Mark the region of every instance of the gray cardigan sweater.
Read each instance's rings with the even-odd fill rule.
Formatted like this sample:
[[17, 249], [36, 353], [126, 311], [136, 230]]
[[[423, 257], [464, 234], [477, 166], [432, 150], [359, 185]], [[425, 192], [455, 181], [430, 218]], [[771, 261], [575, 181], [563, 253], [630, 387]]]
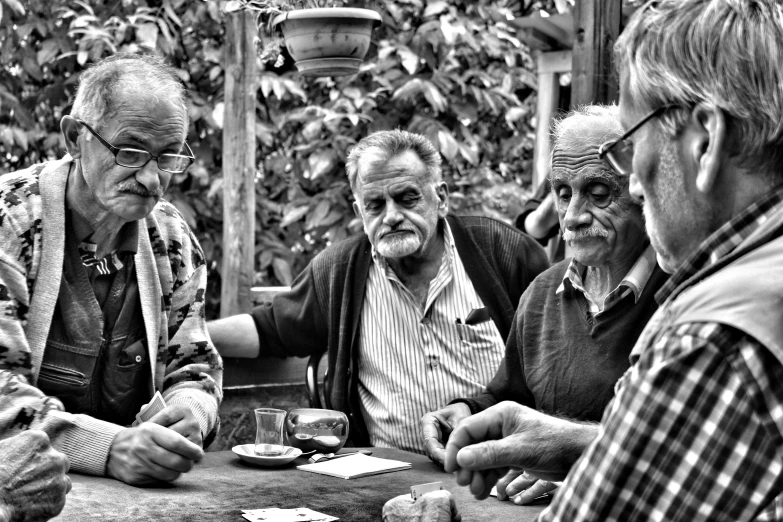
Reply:
[[[370, 445], [361, 415], [357, 387], [357, 350], [360, 315], [365, 293], [365, 286], [371, 262], [371, 246], [366, 234], [359, 234], [333, 245], [317, 255], [293, 283], [291, 291], [276, 295], [273, 301], [255, 308], [252, 313], [258, 332], [262, 356], [295, 356], [304, 357], [317, 353], [326, 353], [328, 362], [325, 389], [327, 406], [348, 413], [352, 440], [358, 445]], [[503, 339], [507, 338], [519, 299], [530, 282], [549, 266], [545, 252], [532, 238], [499, 221], [484, 217], [460, 217], [449, 215], [448, 220], [460, 258], [477, 292], [488, 309]]]

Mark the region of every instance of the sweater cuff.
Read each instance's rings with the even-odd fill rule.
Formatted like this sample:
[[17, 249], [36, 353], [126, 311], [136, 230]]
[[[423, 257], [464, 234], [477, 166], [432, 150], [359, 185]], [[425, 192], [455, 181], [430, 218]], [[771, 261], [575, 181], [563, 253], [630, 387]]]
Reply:
[[455, 399], [448, 403], [449, 405], [451, 404], [462, 403], [466, 404], [469, 408], [472, 416], [473, 415], [483, 410], [478, 408], [476, 403], [473, 399], [459, 398]]
[[200, 390], [187, 388], [176, 390], [172, 395], [164, 397], [167, 405], [179, 404], [189, 407], [191, 411], [198, 421], [202, 436], [205, 441], [207, 437], [216, 425], [218, 416], [218, 407], [217, 400], [212, 396]]
[[[70, 470], [90, 475], [105, 476], [107, 463], [110, 450], [117, 433], [126, 428], [115, 424], [99, 420], [86, 415], [71, 415], [68, 420], [72, 425], [59, 433], [53, 442], [53, 446], [67, 456], [70, 462]], [[62, 412], [51, 411], [50, 416], [56, 416]]]

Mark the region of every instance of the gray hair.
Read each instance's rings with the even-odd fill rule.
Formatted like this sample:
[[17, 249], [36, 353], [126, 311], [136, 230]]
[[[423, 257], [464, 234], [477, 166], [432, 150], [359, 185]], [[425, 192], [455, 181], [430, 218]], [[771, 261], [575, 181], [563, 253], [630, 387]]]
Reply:
[[[554, 172], [557, 168], [555, 161], [557, 154], [566, 151], [593, 150], [597, 159], [599, 146], [603, 143], [619, 138], [623, 133], [623, 129], [619, 119], [619, 111], [617, 105], [586, 105], [578, 107], [561, 118], [554, 121], [552, 128], [552, 139], [550, 159], [550, 179], [554, 177]], [[627, 182], [615, 173], [607, 164], [600, 172], [600, 177], [605, 178], [615, 191], [619, 191]]]
[[[619, 71], [627, 73], [628, 92], [636, 103], [652, 109], [667, 105], [690, 109], [700, 103], [721, 109], [728, 117], [735, 147], [732, 151], [745, 168], [772, 172], [778, 170], [783, 162], [783, 6], [775, 0], [663, 0], [659, 2], [648, 2], [634, 14], [615, 45], [615, 61]], [[688, 115], [686, 111], [674, 110], [665, 113], [661, 118], [662, 127], [668, 135], [675, 136], [681, 131]]]
[[378, 131], [364, 138], [351, 150], [346, 163], [346, 171], [352, 191], [356, 189], [356, 181], [360, 166], [366, 165], [369, 161], [386, 160], [399, 155], [407, 151], [413, 151], [423, 162], [431, 179], [438, 184], [441, 180], [441, 158], [439, 153], [428, 139], [424, 136], [399, 129], [394, 130]]
[[143, 88], [147, 93], [164, 98], [172, 99], [183, 107], [187, 127], [188, 116], [186, 91], [174, 69], [157, 56], [150, 54], [119, 53], [95, 63], [80, 74], [78, 87], [70, 116], [82, 119], [91, 125], [100, 128], [102, 122], [111, 117], [117, 109], [125, 89]]

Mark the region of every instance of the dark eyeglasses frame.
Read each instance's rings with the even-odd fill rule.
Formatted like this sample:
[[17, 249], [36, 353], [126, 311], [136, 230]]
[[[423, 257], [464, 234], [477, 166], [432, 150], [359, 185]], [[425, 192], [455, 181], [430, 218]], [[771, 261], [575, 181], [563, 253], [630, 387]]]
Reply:
[[605, 160], [616, 173], [622, 176], [628, 176], [633, 172], [620, 172], [613, 166], [620, 162], [606, 160], [607, 155], [612, 157], [612, 149], [623, 142], [642, 126], [651, 119], [659, 116], [669, 109], [675, 107], [675, 105], [665, 105], [655, 109], [643, 117], [620, 137], [615, 140], [606, 142], [601, 145], [598, 150], [599, 158]]
[[[113, 155], [116, 164], [127, 168], [142, 168], [150, 161], [154, 159], [159, 169], [165, 172], [176, 174], [185, 172], [189, 166], [193, 164], [195, 158], [192, 151], [186, 141], [184, 144], [186, 151], [189, 155], [166, 153], [155, 156], [148, 152], [140, 149], [126, 148], [120, 148], [113, 145], [104, 138], [87, 123], [80, 119], [74, 118], [78, 123], [82, 125], [104, 145]], [[117, 156], [122, 150], [126, 150], [136, 152], [140, 152], [148, 155], [149, 159], [141, 165], [125, 165], [118, 160]], [[162, 168], [158, 162], [159, 157], [166, 156], [178, 156], [188, 158], [189, 162], [187, 166], [181, 170], [170, 170]]]

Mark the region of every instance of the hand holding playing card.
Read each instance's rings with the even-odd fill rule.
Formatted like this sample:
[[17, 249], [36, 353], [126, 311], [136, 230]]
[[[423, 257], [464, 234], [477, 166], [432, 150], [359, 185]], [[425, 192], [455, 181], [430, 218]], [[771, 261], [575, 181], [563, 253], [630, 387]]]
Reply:
[[183, 473], [187, 472], [204, 457], [202, 448], [176, 432], [153, 422], [145, 422], [137, 427], [126, 428], [116, 435], [109, 452], [107, 467], [107, 475], [132, 485], [142, 485], [174, 481]]
[[202, 446], [203, 443], [201, 429], [198, 421], [188, 406], [178, 404], [167, 406], [150, 418], [148, 422], [154, 423], [168, 428], [178, 433], [195, 444]]

